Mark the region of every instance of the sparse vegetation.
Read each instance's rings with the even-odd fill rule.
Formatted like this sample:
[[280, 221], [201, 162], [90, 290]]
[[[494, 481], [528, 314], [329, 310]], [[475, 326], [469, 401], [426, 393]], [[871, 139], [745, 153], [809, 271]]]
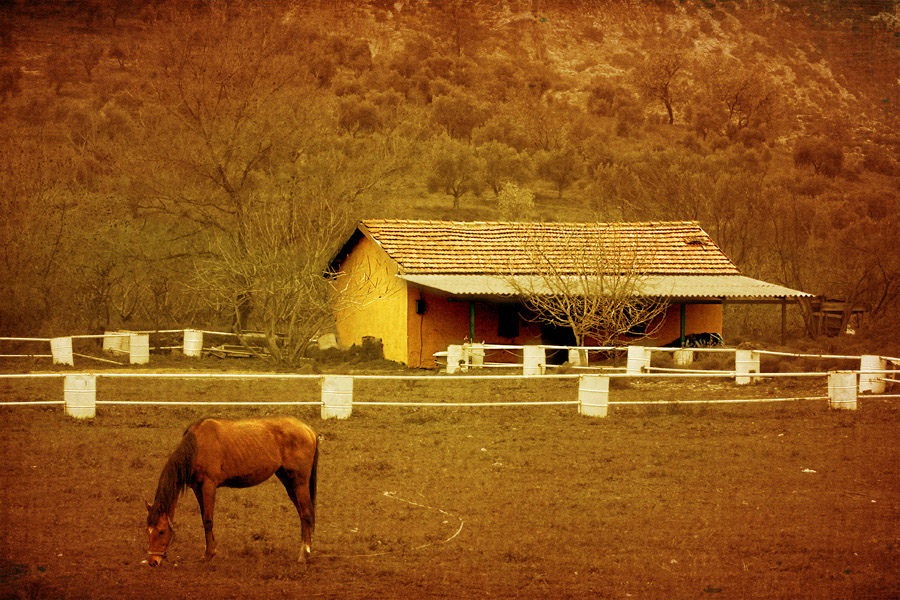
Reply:
[[[221, 247], [242, 248], [244, 232], [278, 197], [281, 211], [304, 207], [314, 197], [340, 209], [350, 223], [360, 217], [499, 219], [508, 216], [571, 221], [676, 219], [697, 220], [747, 275], [851, 301], [867, 310], [871, 331], [897, 330], [900, 314], [900, 258], [892, 251], [900, 218], [898, 136], [896, 6], [876, 1], [724, 3], [701, 2], [599, 3], [418, 2], [172, 2], [81, 0], [73, 2], [6, 3], [0, 11], [0, 334], [48, 335], [120, 327], [241, 326], [259, 328], [267, 316], [256, 299], [234, 308], [246, 295], [235, 289], [234, 302], [202, 303], [195, 276], [198, 264], [219, 260]], [[535, 199], [526, 212], [498, 199], [507, 184]], [[801, 332], [811, 324], [808, 306], [791, 315], [791, 327]]]

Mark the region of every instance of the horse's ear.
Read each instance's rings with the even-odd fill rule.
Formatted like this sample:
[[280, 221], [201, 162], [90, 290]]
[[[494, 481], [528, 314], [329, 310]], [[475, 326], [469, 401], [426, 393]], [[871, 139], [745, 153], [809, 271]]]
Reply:
[[152, 510], [152, 505], [148, 502], [145, 501], [146, 506], [148, 513]]

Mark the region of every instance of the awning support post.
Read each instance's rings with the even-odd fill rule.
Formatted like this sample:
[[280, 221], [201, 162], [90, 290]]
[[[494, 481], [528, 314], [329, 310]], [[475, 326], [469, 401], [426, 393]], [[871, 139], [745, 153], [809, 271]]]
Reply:
[[781, 324], [781, 345], [784, 346], [786, 345], [786, 316], [787, 302], [787, 298], [783, 298], [782, 301]]

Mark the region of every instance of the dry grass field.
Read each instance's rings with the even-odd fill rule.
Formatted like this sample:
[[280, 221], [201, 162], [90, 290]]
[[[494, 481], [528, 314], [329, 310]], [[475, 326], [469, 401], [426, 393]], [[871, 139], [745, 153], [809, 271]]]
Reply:
[[[0, 598], [91, 598], [605, 598], [896, 598], [900, 593], [900, 406], [895, 402], [861, 398], [858, 412], [831, 411], [820, 401], [757, 405], [613, 407], [607, 420], [579, 417], [575, 407], [445, 408], [357, 407], [350, 419], [321, 421], [316, 407], [272, 408], [99, 406], [96, 419], [82, 422], [66, 417], [60, 408], [0, 408]], [[220, 554], [204, 563], [202, 523], [192, 493], [182, 498], [176, 521], [178, 537], [162, 567], [147, 568], [144, 500], [152, 499], [159, 471], [187, 424], [202, 416], [236, 417], [289, 412], [307, 420], [321, 436], [318, 518], [311, 563], [305, 569], [296, 562], [300, 547], [299, 519], [277, 480], [244, 490], [223, 489], [217, 496], [216, 529]], [[317, 400], [315, 381], [158, 380], [100, 379], [98, 400]], [[575, 398], [576, 384], [573, 380], [452, 382], [437, 376], [433, 382], [357, 381], [357, 400], [537, 400]], [[823, 395], [824, 382], [780, 380], [738, 388], [724, 380], [676, 382], [617, 382], [611, 400], [630, 400]], [[0, 380], [0, 401], [62, 398], [60, 380]]]

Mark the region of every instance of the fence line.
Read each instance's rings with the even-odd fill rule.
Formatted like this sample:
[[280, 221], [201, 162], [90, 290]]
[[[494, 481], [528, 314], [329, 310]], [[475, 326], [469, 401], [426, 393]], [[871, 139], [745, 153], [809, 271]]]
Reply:
[[[237, 334], [231, 333], [195, 330], [191, 329], [170, 329], [168, 330], [151, 330], [133, 331], [129, 330], [109, 331], [99, 334], [79, 334], [54, 338], [20, 337], [0, 337], [0, 341], [39, 342], [50, 344], [51, 354], [36, 354], [0, 355], [3, 358], [51, 358], [54, 364], [63, 364], [74, 365], [74, 356], [101, 361], [108, 360], [94, 356], [72, 353], [73, 340], [90, 339], [103, 339], [103, 351], [129, 355], [129, 362], [133, 364], [143, 364], [149, 361], [149, 350], [172, 349], [183, 349], [185, 356], [198, 357], [202, 355], [204, 334], [216, 336], [229, 336], [242, 337]], [[149, 335], [163, 335], [180, 333], [185, 337], [181, 346], [158, 346], [149, 348]]]
[[[582, 364], [582, 353], [588, 361], [590, 352], [605, 352], [628, 353], [627, 373], [632, 376], [645, 369], [664, 371], [662, 367], [650, 367], [651, 353], [656, 352], [674, 353], [676, 363], [681, 365], [692, 363], [695, 352], [714, 352], [735, 353], [735, 377], [738, 384], [750, 383], [759, 371], [759, 360], [762, 355], [822, 359], [861, 360], [860, 368], [864, 368], [873, 361], [900, 363], [900, 359], [876, 355], [860, 356], [802, 353], [718, 347], [604, 346], [586, 346], [538, 345], [526, 346], [503, 344], [469, 344], [451, 345], [447, 351], [437, 352], [434, 357], [447, 358], [446, 370], [450, 374], [471, 368], [521, 368], [523, 374], [531, 376], [542, 374], [554, 365], [546, 364], [546, 351], [568, 350], [570, 367], [581, 369], [590, 368], [588, 364]], [[123, 364], [103, 358], [72, 352], [72, 339], [104, 339], [104, 350], [129, 355], [130, 364], [144, 364], [150, 361], [150, 351], [158, 349], [149, 347], [149, 334], [183, 334], [183, 345], [160, 347], [167, 349], [183, 349], [184, 355], [190, 357], [202, 357], [204, 335], [243, 338], [254, 335], [194, 329], [170, 329], [168, 330], [110, 331], [100, 334], [84, 334], [55, 338], [25, 337], [0, 337], [0, 341], [49, 342], [52, 354], [0, 355], [0, 358], [28, 357], [33, 358], [52, 358], [54, 363], [74, 365], [74, 356], [116, 364]], [[485, 351], [491, 350], [520, 354], [523, 360], [509, 363], [485, 362]], [[860, 390], [874, 391], [869, 387], [874, 384], [882, 386], [886, 380], [868, 380], [860, 383]], [[673, 369], [666, 372], [674, 373], [679, 371]]]
[[122, 366], [128, 364], [122, 362], [96, 357], [90, 355], [86, 355], [78, 353], [73, 353], [73, 356], [84, 358], [106, 363]]
[[495, 406], [499, 407], [504, 406], [537, 406], [560, 405], [573, 405], [582, 403], [578, 400], [568, 401], [533, 401], [511, 402], [424, 402], [362, 401], [354, 401], [353, 406], [375, 406], [430, 407], [480, 407]]
[[524, 379], [531, 380], [536, 378], [541, 379], [576, 379], [580, 375], [572, 374], [545, 374], [537, 376], [515, 375], [456, 375], [449, 377], [441, 375], [429, 376], [382, 375], [351, 375], [355, 379], [368, 379], [372, 380], [383, 379], [408, 380], [439, 381], [443, 382], [459, 380], [495, 380]]
[[[693, 362], [696, 352], [717, 352], [732, 353], [734, 357], [737, 384], [746, 384], [752, 381], [750, 374], [759, 372], [761, 356], [766, 355], [801, 358], [858, 360], [861, 370], [876, 364], [885, 365], [889, 358], [872, 355], [851, 356], [847, 355], [799, 353], [720, 347], [688, 347], [682, 348], [647, 346], [587, 346], [529, 345], [523, 346], [477, 343], [468, 343], [459, 345], [450, 345], [446, 351], [435, 352], [435, 361], [445, 361], [447, 374], [481, 368], [512, 368], [521, 367], [524, 375], [542, 374], [557, 365], [547, 364], [547, 351], [568, 350], [567, 366], [579, 369], [590, 368], [590, 353], [597, 351], [613, 351], [627, 356], [625, 370], [630, 376], [646, 370], [663, 368], [651, 366], [652, 352], [671, 352], [677, 365], [688, 365]], [[497, 362], [497, 358], [491, 355], [492, 361], [488, 361], [488, 353], [499, 350], [517, 357], [513, 362]], [[874, 382], [868, 380], [862, 383], [861, 391], [867, 390]]]
[[762, 350], [753, 350], [758, 353], [775, 356], [782, 356], [799, 358], [848, 359], [859, 360], [861, 356], [843, 355], [815, 354], [794, 353]]
[[[145, 372], [100, 372], [18, 373], [0, 373], [0, 379], [9, 378], [50, 378], [74, 375], [108, 378], [154, 378], [183, 379], [321, 379], [332, 374], [262, 373], [206, 373], [184, 372], [161, 373]], [[455, 375], [451, 377], [440, 375], [423, 376], [419, 375], [381, 375], [361, 374], [333, 375], [363, 380], [404, 380], [427, 381], [446, 383], [450, 381], [470, 380], [507, 380], [578, 379], [582, 375], [572, 374], [548, 374], [531, 376], [521, 375]], [[687, 378], [700, 377], [720, 377], [733, 378], [738, 374], [734, 371], [709, 371], [666, 369], [667, 373], [657, 373], [647, 372], [634, 374], [622, 373], [602, 373], [605, 377], [645, 379], [683, 377]], [[798, 377], [827, 377], [830, 372], [824, 372], [763, 373], [750, 373], [753, 378]], [[900, 369], [884, 370], [847, 370], [842, 372], [858, 374], [900, 374]], [[889, 378], [884, 381], [897, 381]]]
[[233, 379], [321, 379], [323, 375], [317, 374], [275, 373], [200, 373], [186, 372], [164, 373], [143, 373], [139, 372], [117, 373], [111, 373], [99, 372], [90, 374], [100, 377], [123, 378], [182, 378], [186, 379], [195, 378], [205, 379], [210, 378]]
[[105, 400], [96, 400], [95, 404], [116, 405], [149, 405], [164, 406], [168, 405], [189, 406], [292, 406], [315, 405], [322, 405], [323, 401], [287, 401], [283, 402], [271, 401], [261, 401], [257, 402], [245, 401], [214, 401], [202, 402], [180, 401], [127, 401]]
[[[612, 378], [631, 377], [636, 379], [714, 377], [735, 377], [735, 372], [705, 373], [643, 373], [636, 376], [620, 373], [597, 375], [542, 375], [531, 377], [522, 375], [460, 376], [453, 378], [458, 380], [565, 379], [579, 378], [578, 400], [527, 401], [461, 402], [353, 401], [353, 379], [398, 380], [446, 383], [449, 378], [430, 376], [388, 375], [322, 375], [263, 373], [101, 373], [80, 373], [0, 374], [0, 378], [16, 379], [65, 377], [64, 400], [45, 400], [0, 402], [0, 406], [64, 405], [67, 414], [80, 418], [91, 418], [96, 416], [96, 405], [210, 406], [321, 406], [322, 419], [350, 417], [353, 406], [416, 407], [489, 407], [579, 405], [579, 414], [606, 418], [609, 406], [651, 406], [775, 403], [797, 401], [826, 400], [832, 408], [857, 409], [857, 389], [861, 375], [900, 373], [900, 370], [860, 370], [823, 373], [753, 373], [752, 378], [828, 376], [828, 395], [781, 398], [740, 398], [700, 400], [673, 400], [623, 401], [609, 400], [609, 384]], [[317, 379], [320, 384], [321, 400], [311, 401], [208, 401], [96, 400], [96, 381], [98, 377], [118, 378], [245, 379]], [[864, 398], [900, 398], [900, 394], [870, 394]]]
[[63, 400], [48, 400], [44, 401], [0, 401], [0, 406], [20, 406], [43, 405], [65, 405], [67, 401]]
[[738, 399], [707, 400], [663, 401], [609, 401], [608, 404], [612, 406], [647, 405], [671, 405], [694, 404], [719, 404], [742, 403], [758, 403], [799, 401], [810, 400], [828, 400], [829, 396], [810, 396], [806, 397], [768, 398], [746, 399], [742, 398]]

